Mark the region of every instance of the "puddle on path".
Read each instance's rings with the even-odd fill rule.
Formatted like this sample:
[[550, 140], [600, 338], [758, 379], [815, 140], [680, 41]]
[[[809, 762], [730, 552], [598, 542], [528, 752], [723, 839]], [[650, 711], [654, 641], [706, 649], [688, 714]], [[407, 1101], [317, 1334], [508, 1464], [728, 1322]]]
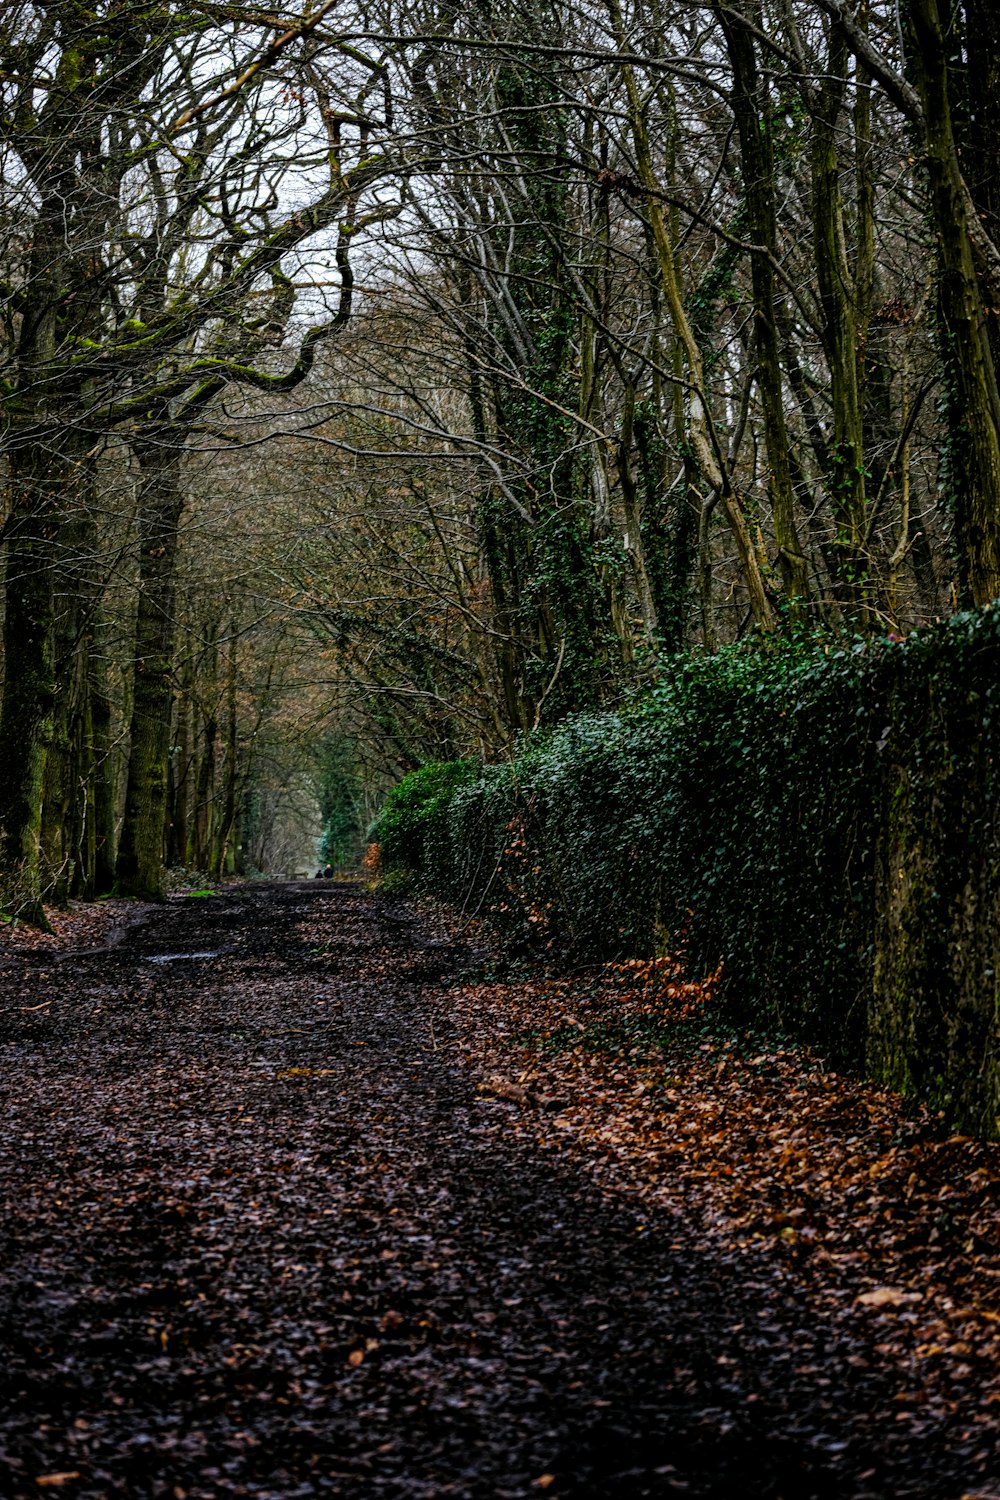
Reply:
[[201, 951], [170, 953], [158, 955], [145, 955], [145, 961], [157, 964], [163, 964], [175, 962], [208, 959], [220, 956], [221, 950], [205, 950]]

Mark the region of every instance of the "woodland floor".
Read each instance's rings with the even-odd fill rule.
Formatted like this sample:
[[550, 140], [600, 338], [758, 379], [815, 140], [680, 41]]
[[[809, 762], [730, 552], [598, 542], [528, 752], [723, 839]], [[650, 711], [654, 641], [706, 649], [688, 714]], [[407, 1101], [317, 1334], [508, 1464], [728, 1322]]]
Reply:
[[0, 938], [0, 1497], [11, 1500], [53, 1489], [69, 1497], [353, 1497], [712, 1496], [722, 1500], [1000, 1496], [1000, 1150], [947, 1135], [943, 1122], [904, 1110], [893, 1097], [828, 1074], [807, 1054], [724, 1033], [695, 988], [627, 968], [558, 982], [498, 976], [485, 956], [423, 916], [356, 886], [319, 883], [233, 888], [209, 898], [176, 898], [95, 951], [111, 918], [81, 911], [56, 939]]

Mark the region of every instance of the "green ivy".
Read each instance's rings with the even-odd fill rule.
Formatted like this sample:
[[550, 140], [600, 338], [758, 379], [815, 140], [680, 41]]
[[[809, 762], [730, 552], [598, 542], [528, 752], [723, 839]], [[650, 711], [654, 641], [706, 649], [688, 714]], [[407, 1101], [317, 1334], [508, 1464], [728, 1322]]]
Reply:
[[428, 855], [425, 845], [427, 830], [434, 827], [457, 789], [474, 778], [477, 768], [471, 760], [442, 763], [429, 763], [408, 775], [391, 790], [381, 814], [371, 831], [371, 837], [379, 843], [382, 864], [387, 871], [408, 870], [421, 874], [428, 868]]
[[651, 952], [665, 934], [685, 932], [691, 963], [707, 971], [724, 962], [723, 998], [734, 1020], [804, 1035], [832, 1058], [921, 1094], [986, 1134], [999, 1132], [1000, 886], [1000, 789], [993, 751], [1000, 719], [1000, 609], [986, 609], [910, 635], [906, 642], [794, 639], [665, 660], [650, 695], [627, 712], [575, 716], [553, 732], [528, 737], [509, 766], [428, 766], [397, 787], [377, 828], [387, 866], [409, 868], [417, 882], [465, 913], [486, 917], [509, 946], [587, 961]]

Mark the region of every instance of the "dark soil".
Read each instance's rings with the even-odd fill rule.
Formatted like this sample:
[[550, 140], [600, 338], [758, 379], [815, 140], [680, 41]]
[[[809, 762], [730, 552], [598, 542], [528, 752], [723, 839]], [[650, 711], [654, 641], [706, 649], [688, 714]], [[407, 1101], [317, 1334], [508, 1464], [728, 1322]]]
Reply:
[[405, 910], [349, 885], [254, 886], [205, 899], [175, 900], [103, 953], [9, 952], [0, 963], [3, 1147], [0, 1163], [0, 1495], [13, 1499], [51, 1488], [72, 1497], [533, 1496], [898, 1497], [986, 1496], [1000, 1467], [958, 1405], [924, 1424], [902, 1421], [898, 1384], [873, 1347], [865, 1356], [785, 1278], [777, 1297], [763, 1261], [725, 1252], [680, 1216], [599, 1187], [571, 1158], [512, 1127], [517, 1104], [484, 1097], [452, 1042], [439, 994], [472, 958], [460, 945], [434, 940]]

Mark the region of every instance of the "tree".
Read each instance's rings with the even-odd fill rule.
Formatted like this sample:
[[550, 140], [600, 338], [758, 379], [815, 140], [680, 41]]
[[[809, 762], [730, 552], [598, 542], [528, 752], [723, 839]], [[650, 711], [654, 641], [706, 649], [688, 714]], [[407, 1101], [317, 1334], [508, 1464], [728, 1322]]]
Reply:
[[[997, 139], [997, 108], [990, 88], [1000, 68], [1000, 39], [992, 9], [973, 0], [944, 15], [937, 0], [908, 0], [903, 10], [906, 26], [906, 78], [870, 43], [864, 27], [836, 0], [821, 0], [835, 31], [905, 113], [921, 144], [938, 269], [937, 308], [939, 348], [946, 367], [949, 420], [948, 478], [954, 514], [960, 593], [966, 603], [985, 604], [1000, 596], [1000, 390], [990, 320], [1000, 292], [1000, 244], [994, 236], [995, 188], [983, 166]], [[960, 118], [971, 102], [978, 111], [975, 126], [967, 131], [963, 152]], [[961, 58], [962, 30], [976, 41]]]
[[[7, 536], [6, 673], [0, 716], [0, 819], [4, 863], [20, 871], [25, 909], [38, 910], [41, 790], [57, 692], [53, 639], [55, 559], [68, 517], [77, 512], [88, 456], [109, 430], [133, 428], [147, 512], [141, 525], [146, 578], [140, 614], [140, 660], [134, 729], [136, 753], [119, 879], [132, 894], [158, 895], [161, 860], [154, 829], [162, 807], [170, 620], [170, 535], [178, 505], [176, 477], [184, 429], [228, 381], [301, 380], [333, 318], [315, 326], [304, 338], [292, 371], [282, 376], [254, 369], [254, 336], [286, 329], [295, 303], [294, 285], [284, 268], [302, 245], [322, 240], [341, 220], [358, 221], [359, 195], [386, 177], [386, 158], [366, 148], [370, 122], [355, 106], [380, 67], [319, 29], [331, 5], [292, 22], [241, 70], [234, 68], [241, 37], [271, 25], [246, 6], [217, 18], [201, 6], [81, 5], [67, 0], [39, 14], [27, 4], [18, 9], [2, 59], [7, 84], [2, 139], [32, 228], [11, 280], [18, 324], [10, 361], [8, 445], [13, 502]], [[332, 55], [344, 62], [345, 112], [324, 63]], [[346, 124], [356, 127], [355, 160], [350, 166], [339, 140]], [[302, 189], [290, 205], [286, 152], [291, 152]], [[233, 18], [244, 28], [230, 37]]]

